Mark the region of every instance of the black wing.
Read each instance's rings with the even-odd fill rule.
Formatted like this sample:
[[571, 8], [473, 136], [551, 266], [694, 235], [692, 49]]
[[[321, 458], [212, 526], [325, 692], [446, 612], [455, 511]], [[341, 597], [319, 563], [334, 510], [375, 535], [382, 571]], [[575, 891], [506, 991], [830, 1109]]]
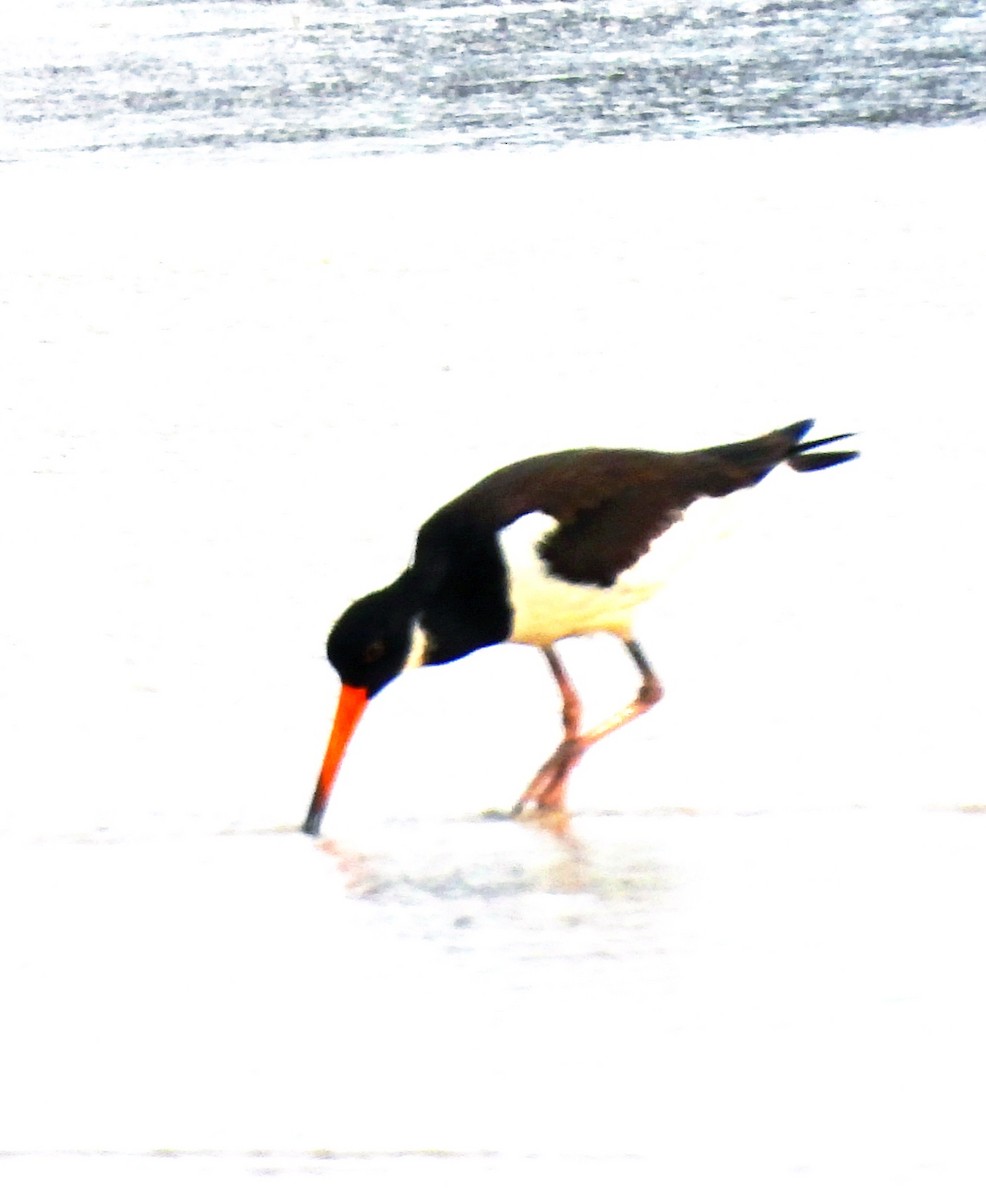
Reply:
[[464, 541], [474, 544], [474, 552], [463, 557], [487, 564], [497, 531], [529, 512], [545, 512], [559, 524], [543, 541], [538, 551], [555, 575], [568, 581], [608, 586], [647, 551], [652, 542], [679, 520], [690, 503], [703, 496], [721, 497], [759, 482], [772, 468], [785, 461], [804, 471], [855, 458], [855, 452], [800, 453], [837, 439], [827, 439], [799, 445], [813, 424], [803, 421], [748, 441], [684, 453], [598, 448], [565, 451], [524, 460], [494, 472], [435, 514], [420, 531], [415, 565], [437, 581], [450, 568], [447, 546], [456, 545], [461, 563]]

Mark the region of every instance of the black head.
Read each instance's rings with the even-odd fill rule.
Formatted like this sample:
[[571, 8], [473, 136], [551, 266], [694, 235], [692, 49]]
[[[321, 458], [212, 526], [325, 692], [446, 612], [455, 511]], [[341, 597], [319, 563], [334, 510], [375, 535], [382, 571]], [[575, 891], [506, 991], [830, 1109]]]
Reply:
[[363, 689], [372, 697], [401, 673], [407, 662], [411, 647], [413, 615], [402, 582], [398, 582], [386, 589], [371, 594], [355, 602], [338, 620], [328, 636], [327, 657], [344, 684]]

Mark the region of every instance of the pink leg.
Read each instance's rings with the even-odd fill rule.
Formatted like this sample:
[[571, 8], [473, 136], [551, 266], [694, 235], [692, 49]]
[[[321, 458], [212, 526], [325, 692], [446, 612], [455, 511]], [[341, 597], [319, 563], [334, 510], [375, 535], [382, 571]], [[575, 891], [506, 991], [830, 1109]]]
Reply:
[[580, 732], [582, 707], [578, 696], [553, 647], [544, 648], [544, 652], [562, 696], [565, 738], [534, 778], [513, 810], [513, 815], [520, 815], [529, 805], [540, 811], [564, 812], [568, 777], [587, 749], [615, 730], [652, 708], [662, 696], [663, 689], [638, 644], [631, 640], [624, 643], [642, 675], [642, 684], [637, 696], [633, 701], [611, 717], [585, 733]]

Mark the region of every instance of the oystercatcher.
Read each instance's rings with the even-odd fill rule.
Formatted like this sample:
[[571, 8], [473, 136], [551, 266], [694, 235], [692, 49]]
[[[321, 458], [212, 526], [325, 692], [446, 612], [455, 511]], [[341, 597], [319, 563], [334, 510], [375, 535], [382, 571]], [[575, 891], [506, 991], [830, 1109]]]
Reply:
[[[803, 441], [814, 422], [806, 420], [748, 441], [689, 452], [669, 453], [629, 449], [577, 449], [530, 458], [498, 470], [436, 512], [419, 531], [413, 562], [394, 583], [357, 601], [341, 616], [328, 637], [327, 655], [343, 683], [333, 728], [303, 831], [316, 835], [342, 756], [367, 702], [407, 668], [448, 662], [501, 641], [523, 643], [540, 648], [561, 692], [564, 739], [532, 781], [512, 811], [517, 816], [529, 806], [550, 813], [564, 810], [567, 777], [588, 748], [658, 703], [663, 689], [631, 631], [634, 610], [663, 584], [662, 549], [671, 548], [689, 505], [752, 487], [782, 462], [799, 472], [817, 471], [858, 457], [856, 451], [818, 451], [852, 434]], [[643, 678], [638, 695], [624, 708], [592, 729], [581, 731], [581, 703], [554, 646], [560, 639], [603, 630], [621, 639]]]

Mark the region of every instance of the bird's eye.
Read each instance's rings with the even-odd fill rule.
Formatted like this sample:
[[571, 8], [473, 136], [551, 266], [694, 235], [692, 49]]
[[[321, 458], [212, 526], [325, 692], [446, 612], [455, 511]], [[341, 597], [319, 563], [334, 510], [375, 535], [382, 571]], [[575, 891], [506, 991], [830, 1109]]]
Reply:
[[363, 662], [367, 665], [377, 662], [384, 656], [386, 648], [384, 643], [381, 639], [377, 639], [369, 644], [363, 652]]

